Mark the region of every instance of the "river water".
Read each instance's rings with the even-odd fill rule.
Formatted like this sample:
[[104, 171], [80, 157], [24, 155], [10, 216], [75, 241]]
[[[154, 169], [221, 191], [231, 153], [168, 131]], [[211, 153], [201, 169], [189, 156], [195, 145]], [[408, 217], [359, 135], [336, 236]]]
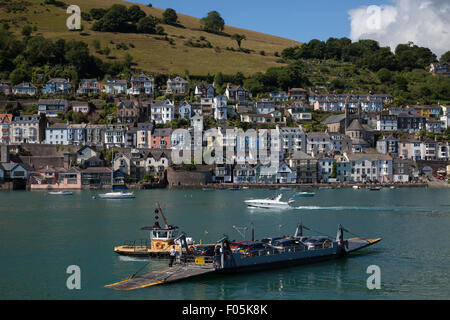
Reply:
[[[248, 209], [243, 200], [275, 195], [273, 190], [214, 190], [146, 190], [136, 191], [136, 200], [108, 200], [92, 199], [99, 191], [80, 191], [71, 196], [51, 196], [44, 192], [13, 191], [0, 193], [0, 299], [449, 299], [450, 277], [450, 189], [410, 188], [376, 190], [330, 189], [316, 190], [316, 196], [309, 198], [296, 198], [293, 209], [283, 210]], [[104, 288], [104, 285], [122, 280], [144, 267], [143, 272], [165, 267], [167, 260], [153, 260], [146, 266], [147, 260], [120, 257], [113, 252], [113, 246], [121, 244], [125, 241], [147, 237], [148, 233], [139, 228], [153, 224], [155, 204], [159, 201], [171, 225], [176, 225], [196, 240], [211, 243], [216, 241], [225, 234], [231, 239], [239, 240], [243, 238], [233, 227], [248, 227], [245, 236], [251, 238], [250, 223], [254, 225], [256, 239], [269, 236], [293, 234], [298, 221], [317, 231], [335, 237], [339, 222], [351, 232], [363, 236], [384, 238], [381, 242], [345, 258], [333, 261], [261, 272], [232, 275], [213, 275], [171, 284], [130, 291], [117, 291]], [[81, 271], [81, 290], [69, 290], [66, 285], [68, 275], [67, 266], [78, 265]], [[381, 272], [381, 289], [369, 290], [366, 285], [368, 276], [367, 267], [377, 265]], [[296, 191], [280, 191], [286, 201]]]

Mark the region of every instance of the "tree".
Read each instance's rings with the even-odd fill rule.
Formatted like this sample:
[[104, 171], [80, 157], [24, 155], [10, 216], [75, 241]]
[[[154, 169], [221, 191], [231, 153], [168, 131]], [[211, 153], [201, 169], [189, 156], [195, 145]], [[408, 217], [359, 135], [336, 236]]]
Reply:
[[128, 21], [132, 22], [133, 23], [137, 23], [138, 21], [146, 16], [145, 12], [141, 10], [139, 6], [135, 5], [132, 5], [132, 6], [128, 8], [127, 13], [128, 17]]
[[156, 33], [156, 28], [157, 24], [159, 21], [157, 18], [150, 15], [146, 17], [139, 20], [139, 22], [137, 24], [137, 31], [140, 33], [145, 33], [152, 34]]
[[208, 32], [217, 33], [223, 31], [225, 25], [225, 21], [223, 19], [217, 11], [210, 11], [207, 16], [201, 19], [201, 25], [203, 30]]
[[27, 24], [23, 27], [21, 32], [23, 36], [28, 37], [30, 36], [33, 30], [32, 31], [32, 26]]
[[236, 41], [240, 50], [241, 47], [241, 42], [244, 40], [246, 40], [246, 36], [241, 34], [233, 34], [231, 37], [231, 39]]
[[450, 63], [450, 51], [447, 51], [447, 52], [443, 54], [440, 58], [440, 62], [443, 63], [445, 62]]
[[177, 24], [178, 18], [177, 14], [175, 10], [171, 8], [167, 8], [163, 13], [162, 17], [162, 21], [164, 24], [173, 25]]

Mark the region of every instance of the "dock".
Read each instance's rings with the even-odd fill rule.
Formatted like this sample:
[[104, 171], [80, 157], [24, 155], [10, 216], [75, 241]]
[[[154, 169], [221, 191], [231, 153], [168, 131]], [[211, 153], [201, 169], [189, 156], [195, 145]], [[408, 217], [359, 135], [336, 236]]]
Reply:
[[178, 281], [202, 275], [214, 272], [216, 271], [212, 263], [200, 265], [194, 264], [177, 264], [171, 267], [168, 267], [164, 269], [155, 271], [131, 278], [105, 286], [107, 288], [111, 288], [117, 290], [130, 290], [139, 289], [156, 285]]

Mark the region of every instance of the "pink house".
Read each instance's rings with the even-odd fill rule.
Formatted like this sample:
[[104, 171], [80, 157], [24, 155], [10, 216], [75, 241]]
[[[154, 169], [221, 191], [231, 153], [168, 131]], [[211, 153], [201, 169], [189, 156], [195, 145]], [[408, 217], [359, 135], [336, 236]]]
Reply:
[[77, 168], [63, 169], [65, 168], [52, 168], [48, 166], [46, 168], [39, 171], [33, 173], [30, 177], [30, 190], [36, 190], [73, 189], [81, 189], [81, 171]]

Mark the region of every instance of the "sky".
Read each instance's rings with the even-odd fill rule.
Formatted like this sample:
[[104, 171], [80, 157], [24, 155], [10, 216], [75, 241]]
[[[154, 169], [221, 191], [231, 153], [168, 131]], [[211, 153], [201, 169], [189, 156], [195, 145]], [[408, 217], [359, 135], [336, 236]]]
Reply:
[[209, 0], [133, 0], [145, 4], [152, 3], [153, 6], [165, 9], [172, 8], [181, 13], [200, 18], [206, 16], [209, 11], [215, 10], [219, 12], [227, 25], [243, 28], [303, 42], [307, 42], [313, 39], [326, 40], [330, 37], [348, 37], [354, 41], [361, 39], [373, 39], [379, 41], [382, 46], [390, 46], [393, 50], [397, 44], [411, 41], [418, 45], [430, 48], [438, 57], [450, 49], [450, 0], [279, 0], [275, 1], [263, 0], [229, 0], [225, 1]]

